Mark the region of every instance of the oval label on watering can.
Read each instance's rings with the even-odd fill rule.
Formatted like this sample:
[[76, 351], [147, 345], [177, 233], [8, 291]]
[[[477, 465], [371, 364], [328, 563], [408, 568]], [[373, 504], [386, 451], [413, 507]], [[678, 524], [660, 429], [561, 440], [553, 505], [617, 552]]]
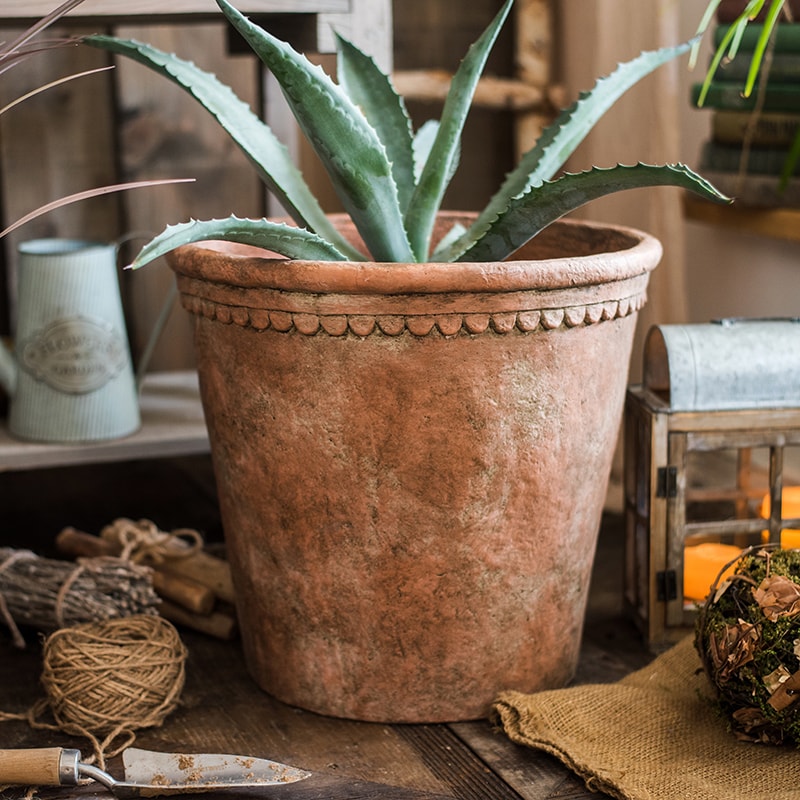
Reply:
[[88, 394], [101, 388], [121, 372], [127, 363], [127, 344], [120, 334], [108, 323], [83, 317], [76, 317], [57, 320], [34, 333], [23, 345], [20, 351], [20, 364], [27, 372], [57, 391], [72, 394]]

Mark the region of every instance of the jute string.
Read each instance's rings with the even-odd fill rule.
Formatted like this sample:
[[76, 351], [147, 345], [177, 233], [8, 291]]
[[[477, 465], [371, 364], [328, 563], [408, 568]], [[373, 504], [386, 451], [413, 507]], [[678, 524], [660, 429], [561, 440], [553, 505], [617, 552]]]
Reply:
[[[46, 695], [23, 714], [0, 714], [0, 720], [25, 720], [33, 727], [60, 731], [89, 739], [94, 753], [92, 760], [103, 769], [106, 759], [119, 753], [134, 741], [137, 729], [160, 726], [177, 705], [184, 685], [186, 649], [177, 631], [171, 623], [158, 616], [140, 615], [63, 628], [51, 634], [44, 642], [42, 682]], [[40, 719], [48, 710], [55, 724]]]
[[119, 543], [122, 547], [120, 558], [143, 564], [153, 565], [163, 563], [166, 559], [185, 558], [195, 555], [203, 549], [204, 543], [201, 535], [198, 531], [188, 528], [178, 529], [169, 533], [162, 531], [150, 520], [142, 519], [136, 522], [126, 518], [119, 518], [102, 530], [101, 537]]
[[[16, 646], [21, 648], [25, 646], [24, 638], [20, 632], [6, 601], [4, 594], [0, 591], [0, 616], [11, 632], [13, 642]], [[7, 571], [20, 559], [34, 557], [33, 552], [22, 550], [10, 551], [9, 555], [0, 562], [0, 573]]]

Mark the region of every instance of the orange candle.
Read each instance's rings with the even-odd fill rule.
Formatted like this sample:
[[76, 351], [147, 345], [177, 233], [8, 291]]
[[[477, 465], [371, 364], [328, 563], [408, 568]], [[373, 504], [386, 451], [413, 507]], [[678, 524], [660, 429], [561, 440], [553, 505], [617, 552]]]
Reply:
[[[800, 518], [800, 486], [782, 487], [781, 512], [783, 519]], [[787, 549], [800, 548], [800, 529], [784, 529], [781, 533], [781, 547]], [[769, 520], [770, 512], [770, 498], [768, 494], [763, 499], [761, 507], [761, 517]], [[762, 540], [766, 543], [769, 539], [769, 531], [763, 531]]]
[[[741, 554], [741, 548], [717, 542], [708, 542], [684, 547], [684, 596], [686, 600], [701, 602], [706, 598], [722, 569]], [[732, 574], [736, 563], [732, 563], [719, 581]]]

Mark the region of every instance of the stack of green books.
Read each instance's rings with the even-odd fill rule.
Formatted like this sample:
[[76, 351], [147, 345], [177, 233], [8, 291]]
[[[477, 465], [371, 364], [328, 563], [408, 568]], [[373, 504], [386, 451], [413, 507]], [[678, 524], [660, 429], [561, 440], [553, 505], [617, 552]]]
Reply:
[[[743, 91], [757, 41], [763, 29], [761, 21], [750, 22], [746, 27], [738, 53], [733, 59], [723, 60], [712, 81], [702, 107], [711, 110], [711, 139], [704, 143], [700, 162], [701, 172], [722, 191], [736, 197], [741, 204], [760, 206], [800, 206], [800, 163], [796, 164], [787, 185], [782, 185], [780, 177], [785, 167], [792, 145], [800, 134], [800, 14], [800, 0], [788, 4], [797, 22], [780, 21], [774, 33], [774, 50], [762, 64], [757, 84], [750, 97], [745, 97]], [[744, 9], [746, 0], [723, 0], [718, 9], [713, 41], [715, 49], [722, 41], [731, 24]], [[691, 100], [695, 106], [700, 97], [702, 83], [692, 85]]]

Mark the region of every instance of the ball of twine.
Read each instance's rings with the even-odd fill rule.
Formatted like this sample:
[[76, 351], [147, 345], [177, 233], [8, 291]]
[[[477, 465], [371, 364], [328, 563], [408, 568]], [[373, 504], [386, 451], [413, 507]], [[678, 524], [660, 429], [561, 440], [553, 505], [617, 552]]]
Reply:
[[140, 615], [96, 622], [60, 629], [49, 636], [44, 643], [42, 681], [50, 709], [58, 727], [67, 733], [84, 736], [92, 740], [97, 760], [101, 762], [110, 744], [119, 736], [127, 736], [126, 747], [133, 739], [135, 729], [160, 726], [166, 717], [177, 705], [184, 684], [186, 649], [173, 625], [161, 617]]

